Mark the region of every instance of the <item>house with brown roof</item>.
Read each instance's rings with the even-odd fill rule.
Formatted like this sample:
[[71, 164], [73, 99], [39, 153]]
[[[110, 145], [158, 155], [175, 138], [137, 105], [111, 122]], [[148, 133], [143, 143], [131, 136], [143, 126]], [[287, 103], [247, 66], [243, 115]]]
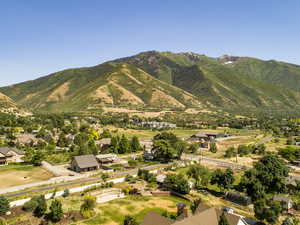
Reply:
[[154, 211], [150, 211], [144, 218], [144, 219], [140, 225], [169, 225], [174, 224], [175, 221], [165, 217]]
[[0, 165], [7, 165], [8, 163], [17, 162], [23, 162], [22, 157], [24, 156], [24, 152], [18, 149], [14, 148], [4, 147], [0, 147]]
[[99, 169], [99, 164], [95, 156], [93, 155], [82, 155], [80, 156], [76, 156], [72, 159], [71, 164], [71, 169], [77, 172], [84, 172], [91, 171]]
[[95, 142], [97, 146], [98, 145], [99, 147], [99, 152], [101, 153], [106, 152], [109, 148], [111, 144], [111, 138], [103, 138]]
[[229, 225], [248, 225], [244, 218], [232, 212], [223, 211], [223, 210], [208, 206], [204, 204], [200, 204], [196, 211], [194, 215], [188, 215], [187, 210], [183, 210], [184, 215], [179, 215], [176, 220], [171, 220], [151, 211], [146, 215], [144, 221], [140, 225], [171, 225], [169, 224], [176, 225], [218, 225], [221, 215], [224, 214], [227, 220]]

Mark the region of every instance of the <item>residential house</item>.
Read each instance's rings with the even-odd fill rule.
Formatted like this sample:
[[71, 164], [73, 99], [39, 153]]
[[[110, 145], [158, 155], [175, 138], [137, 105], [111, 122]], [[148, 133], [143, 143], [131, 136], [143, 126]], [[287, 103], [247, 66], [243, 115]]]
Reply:
[[225, 195], [225, 199], [229, 201], [233, 202], [240, 205], [247, 206], [251, 204], [251, 198], [247, 196], [240, 194], [236, 192], [227, 192]]
[[186, 140], [189, 142], [204, 142], [202, 141], [208, 142], [215, 141], [215, 139], [227, 136], [223, 133], [215, 132], [199, 132], [193, 135], [188, 139]]
[[213, 207], [210, 207], [204, 204], [200, 204], [196, 210], [195, 214], [189, 215], [187, 210], [177, 205], [178, 209], [182, 212], [180, 213], [176, 220], [171, 220], [151, 211], [145, 216], [144, 220], [141, 225], [178, 225], [218, 225], [221, 215], [224, 214], [229, 224], [230, 225], [249, 225], [244, 218], [237, 214], [235, 214], [231, 211], [218, 209]]
[[140, 225], [169, 225], [174, 224], [175, 221], [165, 217], [161, 215], [154, 211], [150, 211], [144, 218], [144, 219]]
[[24, 156], [24, 152], [18, 149], [14, 148], [5, 147], [1, 147], [0, 150], [0, 165], [5, 165], [9, 163], [18, 162], [23, 162], [22, 157]]
[[24, 134], [22, 134], [17, 136], [17, 142], [19, 142], [19, 143], [24, 145], [32, 143], [36, 144], [39, 141], [43, 141], [42, 139], [38, 138], [35, 137], [35, 135], [28, 133]]
[[177, 125], [172, 123], [166, 122], [159, 122], [153, 121], [151, 122], [144, 122], [138, 123], [139, 126], [153, 128], [176, 128], [177, 126]]
[[293, 202], [291, 198], [287, 196], [281, 195], [275, 195], [274, 197], [273, 195], [273, 200], [276, 201], [280, 202], [281, 206], [282, 204], [283, 209], [287, 210], [288, 212], [291, 208], [292, 210], [293, 205]]
[[99, 152], [106, 152], [109, 148], [111, 144], [111, 138], [103, 138], [95, 142], [99, 147], [99, 149], [100, 147]]
[[153, 153], [152, 149], [145, 149], [143, 153], [143, 156], [145, 160], [153, 160], [154, 158], [154, 151]]
[[95, 170], [99, 169], [99, 164], [95, 156], [93, 155], [83, 155], [79, 156], [76, 156], [72, 159], [71, 164], [71, 169], [77, 172], [83, 172]]
[[297, 187], [298, 184], [300, 184], [300, 178], [296, 176], [288, 176], [286, 179], [286, 183], [285, 181], [286, 185], [287, 185], [291, 187]]
[[112, 163], [118, 159], [117, 155], [115, 154], [99, 154], [101, 155], [97, 155], [96, 158], [101, 165], [105, 164]]

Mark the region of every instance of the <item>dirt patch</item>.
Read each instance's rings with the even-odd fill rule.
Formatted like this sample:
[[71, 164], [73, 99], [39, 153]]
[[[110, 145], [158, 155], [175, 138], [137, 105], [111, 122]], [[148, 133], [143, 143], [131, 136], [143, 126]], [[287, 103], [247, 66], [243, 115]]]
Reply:
[[181, 107], [181, 108], [185, 107], [185, 106], [174, 98], [172, 96], [168, 95], [162, 91], [157, 89], [154, 89], [154, 93], [153, 91], [151, 99], [150, 102], [150, 104], [155, 105], [162, 105], [162, 103], [168, 105], [168, 106], [177, 107]]
[[32, 183], [47, 180], [52, 177], [54, 176], [42, 168], [36, 167], [29, 171], [25, 171], [13, 170], [9, 171], [1, 172], [1, 166], [0, 168], [0, 180], [4, 180], [6, 182], [0, 182], [0, 189], [2, 188], [6, 188], [14, 186]]
[[112, 104], [114, 103], [113, 98], [107, 86], [105, 85], [100, 87], [93, 93], [92, 93], [91, 97], [94, 99], [100, 99], [102, 103], [107, 104]]
[[122, 101], [128, 102], [133, 105], [144, 105], [144, 104], [143, 100], [138, 97], [132, 93], [116, 83], [112, 81], [111, 81], [108, 83], [112, 85], [116, 88], [122, 93], [120, 99]]
[[48, 97], [46, 101], [49, 102], [57, 102], [65, 98], [65, 96], [69, 89], [70, 82], [66, 82], [60, 86], [53, 91]]
[[127, 69], [127, 66], [125, 65], [121, 66], [124, 68], [120, 70], [122, 71], [120, 72], [122, 72], [126, 75], [132, 80], [136, 82], [137, 84], [142, 85], [144, 84], [131, 75], [131, 71]]

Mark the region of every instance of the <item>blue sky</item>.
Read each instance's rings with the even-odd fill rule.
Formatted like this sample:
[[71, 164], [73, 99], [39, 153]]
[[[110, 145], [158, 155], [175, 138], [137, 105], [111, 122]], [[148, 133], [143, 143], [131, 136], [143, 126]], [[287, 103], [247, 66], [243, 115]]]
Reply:
[[249, 1], [235, 0], [139, 0], [55, 0], [48, 1], [34, 0], [2, 0], [0, 4], [0, 86], [6, 85], [40, 77], [56, 71], [68, 68], [95, 65], [108, 60], [133, 55], [142, 51], [152, 50], [182, 52], [191, 51], [215, 57], [226, 53], [234, 55], [258, 57], [264, 59], [275, 59], [300, 64], [300, 0], [253, 0]]

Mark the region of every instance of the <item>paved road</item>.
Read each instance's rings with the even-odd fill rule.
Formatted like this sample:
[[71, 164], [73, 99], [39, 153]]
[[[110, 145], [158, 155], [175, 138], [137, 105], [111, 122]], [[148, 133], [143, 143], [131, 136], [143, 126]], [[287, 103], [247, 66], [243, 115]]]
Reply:
[[[90, 178], [76, 181], [48, 186], [44, 187], [37, 188], [30, 190], [21, 191], [16, 193], [6, 194], [3, 195], [6, 197], [15, 197], [31, 193], [36, 193], [45, 191], [57, 188], [66, 187], [79, 184], [102, 181], [103, 180], [99, 177], [93, 177], [95, 178]], [[123, 177], [129, 174], [132, 175], [137, 173], [138, 169], [135, 169], [131, 170], [119, 172], [114, 173], [113, 177], [111, 178], [118, 177]], [[143, 169], [154, 170], [167, 165], [168, 164], [154, 164], [156, 165], [152, 165], [144, 167], [143, 168]]]
[[248, 168], [244, 166], [233, 162], [230, 162], [223, 160], [211, 158], [206, 157], [197, 155], [187, 154], [183, 154], [182, 157], [182, 159], [187, 160], [202, 162], [208, 162], [213, 163], [220, 166], [225, 167], [229, 167], [235, 169], [246, 169]]
[[255, 145], [256, 146], [261, 145], [259, 144], [263, 144], [267, 142], [272, 139], [272, 135], [269, 135], [265, 137], [258, 141]]

